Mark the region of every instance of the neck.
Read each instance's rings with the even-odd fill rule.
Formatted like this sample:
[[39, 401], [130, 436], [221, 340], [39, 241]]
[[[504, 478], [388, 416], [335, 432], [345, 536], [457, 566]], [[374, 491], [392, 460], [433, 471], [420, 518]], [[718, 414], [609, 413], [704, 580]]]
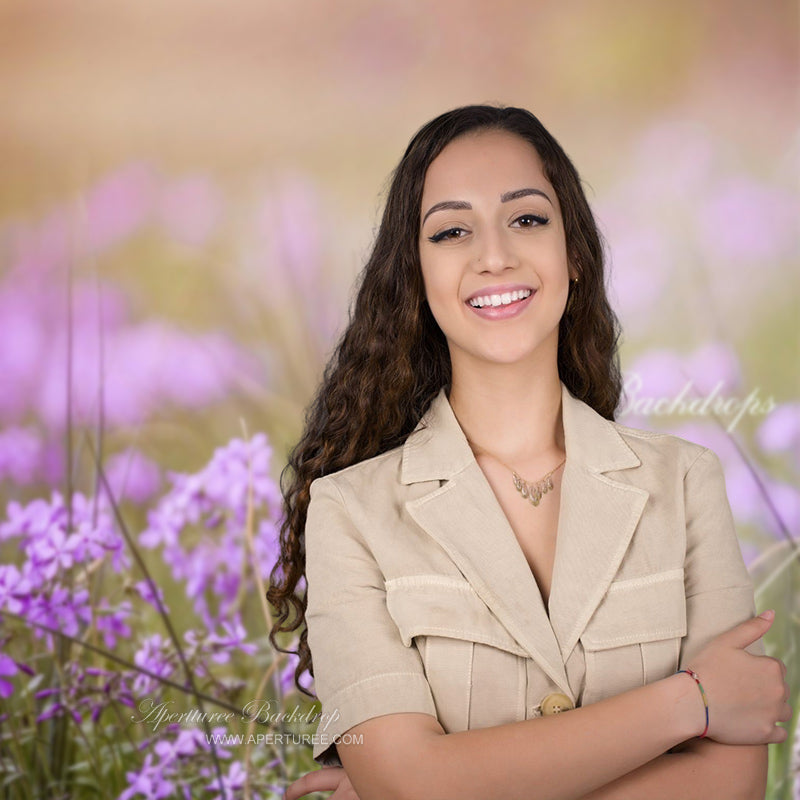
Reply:
[[479, 373], [454, 369], [449, 400], [454, 413], [463, 431], [476, 452], [485, 451], [522, 472], [545, 471], [559, 462], [565, 453], [561, 405], [561, 386], [556, 364], [548, 368], [521, 369], [519, 365], [503, 365], [493, 364]]

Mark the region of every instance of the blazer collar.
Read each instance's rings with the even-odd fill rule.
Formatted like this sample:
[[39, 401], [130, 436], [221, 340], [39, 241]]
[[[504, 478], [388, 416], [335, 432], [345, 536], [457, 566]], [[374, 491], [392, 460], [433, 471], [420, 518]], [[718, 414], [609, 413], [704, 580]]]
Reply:
[[443, 388], [402, 448], [401, 481], [406, 484], [431, 481], [431, 491], [405, 503], [410, 515], [447, 553], [501, 623], [559, 687], [577, 702], [577, 693], [569, 684], [564, 666], [617, 571], [648, 498], [648, 492], [627, 482], [618, 481], [604, 473], [638, 467], [641, 461], [617, 431], [616, 426], [572, 395], [562, 381], [562, 415], [567, 459], [562, 479], [555, 562], [548, 606], [546, 609], [536, 581], [511, 527], [472, 452]]
[[[475, 461], [472, 451], [450, 405], [443, 387], [414, 431], [407, 439], [403, 448], [401, 474], [401, 482], [406, 484], [435, 479], [448, 479]], [[565, 448], [568, 460], [591, 471], [601, 472], [638, 466], [641, 462], [618, 433], [612, 423], [601, 416], [589, 406], [576, 398], [561, 380], [562, 419], [565, 437]]]

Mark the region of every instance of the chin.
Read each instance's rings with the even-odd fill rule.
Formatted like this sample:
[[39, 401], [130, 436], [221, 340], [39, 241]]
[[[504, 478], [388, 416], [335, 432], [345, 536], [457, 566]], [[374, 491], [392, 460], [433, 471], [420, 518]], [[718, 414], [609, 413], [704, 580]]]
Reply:
[[482, 362], [498, 365], [506, 365], [510, 366], [527, 362], [536, 357], [536, 348], [523, 348], [505, 348], [488, 351], [476, 354]]

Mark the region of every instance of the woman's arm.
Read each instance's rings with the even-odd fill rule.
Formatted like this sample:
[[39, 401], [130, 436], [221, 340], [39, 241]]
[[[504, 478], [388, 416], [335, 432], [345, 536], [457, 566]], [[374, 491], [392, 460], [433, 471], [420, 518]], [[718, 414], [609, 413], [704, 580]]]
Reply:
[[[653, 800], [710, 800], [717, 797], [726, 799], [764, 800], [768, 765], [767, 745], [732, 746], [695, 738], [684, 743], [677, 752], [672, 751], [657, 757], [643, 766], [584, 796], [579, 800], [638, 800], [643, 797]], [[330, 800], [360, 800], [343, 768], [327, 768], [308, 773], [292, 783], [286, 794], [287, 800], [294, 800], [316, 791], [335, 791]]]
[[374, 718], [352, 728], [356, 743], [338, 745], [338, 753], [360, 800], [419, 800], [423, 798], [474, 800], [501, 798], [508, 800], [575, 800], [656, 758], [677, 743], [702, 732], [702, 703], [688, 691], [697, 689], [680, 674], [568, 712], [494, 727], [445, 734], [434, 717], [415, 714], [400, 714]]
[[[717, 797], [726, 799], [764, 800], [768, 765], [767, 745], [732, 746], [695, 738], [684, 743], [679, 752], [668, 752], [597, 790], [583, 796], [580, 800], [638, 800], [643, 797], [653, 800], [708, 800]], [[306, 774], [291, 785], [286, 794], [287, 800], [295, 800], [314, 791], [335, 791], [330, 800], [360, 800], [343, 768], [327, 768]]]
[[768, 745], [738, 746], [721, 744], [712, 740], [695, 738], [686, 743], [679, 751], [662, 755], [639, 768], [597, 790], [583, 796], [580, 800], [638, 800], [645, 797], [649, 800], [712, 800], [716, 798], [751, 800], [764, 800], [768, 765]]
[[[424, 714], [391, 714], [367, 720], [348, 731], [355, 737], [338, 745], [338, 753], [360, 800], [418, 800], [424, 798], [531, 800], [574, 800], [604, 787], [645, 765], [651, 770], [667, 770], [668, 760], [649, 765], [672, 747], [702, 732], [705, 714], [696, 685], [684, 675], [675, 675], [563, 714], [488, 728], [445, 734], [435, 718]], [[771, 620], [756, 616], [719, 637], [697, 657], [711, 678], [713, 663], [723, 665], [710, 682], [720, 702], [715, 707], [709, 734], [733, 743], [784, 741], [787, 731], [774, 726], [774, 719], [789, 719], [781, 668], [774, 659], [753, 657], [741, 650], [766, 632]], [[682, 778], [691, 777], [703, 757], [703, 779], [708, 787], [732, 759], [734, 748], [730, 746], [711, 761], [708, 747], [702, 753], [678, 753], [687, 757], [673, 763], [684, 765], [685, 773], [672, 773], [672, 795], [663, 792], [664, 797], [685, 797]], [[752, 799], [755, 779], [751, 785], [737, 787], [734, 794], [717, 792], [716, 797]], [[722, 701], [735, 694], [734, 685], [750, 687], [736, 703]], [[656, 784], [655, 776], [635, 779]]]

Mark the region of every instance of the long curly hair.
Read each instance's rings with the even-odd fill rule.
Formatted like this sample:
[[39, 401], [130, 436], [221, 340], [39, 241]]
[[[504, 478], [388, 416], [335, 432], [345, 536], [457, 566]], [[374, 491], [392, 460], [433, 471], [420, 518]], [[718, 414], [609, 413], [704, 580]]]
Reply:
[[[307, 410], [303, 435], [291, 452], [281, 478], [285, 514], [280, 533], [280, 556], [272, 572], [267, 598], [278, 612], [269, 639], [276, 649], [300, 657], [293, 676], [299, 690], [313, 697], [299, 682], [304, 671], [314, 675], [305, 622], [306, 592], [298, 593], [304, 585], [305, 563], [304, 530], [312, 481], [403, 444], [441, 388], [450, 386], [451, 368], [447, 343], [427, 304], [421, 273], [418, 244], [423, 186], [428, 167], [448, 143], [461, 136], [483, 130], [500, 130], [515, 134], [532, 144], [540, 156], [544, 172], [557, 194], [562, 211], [568, 258], [580, 281], [571, 284], [567, 307], [559, 326], [558, 373], [570, 391], [604, 417], [613, 420], [622, 389], [618, 352], [619, 324], [606, 297], [602, 240], [581, 185], [579, 174], [559, 144], [532, 113], [521, 108], [473, 105], [450, 110], [424, 125], [412, 139], [393, 174], [374, 248], [363, 270], [350, 319], [326, 367], [317, 393]], [[284, 649], [276, 640], [277, 634], [301, 628], [297, 651]]]

